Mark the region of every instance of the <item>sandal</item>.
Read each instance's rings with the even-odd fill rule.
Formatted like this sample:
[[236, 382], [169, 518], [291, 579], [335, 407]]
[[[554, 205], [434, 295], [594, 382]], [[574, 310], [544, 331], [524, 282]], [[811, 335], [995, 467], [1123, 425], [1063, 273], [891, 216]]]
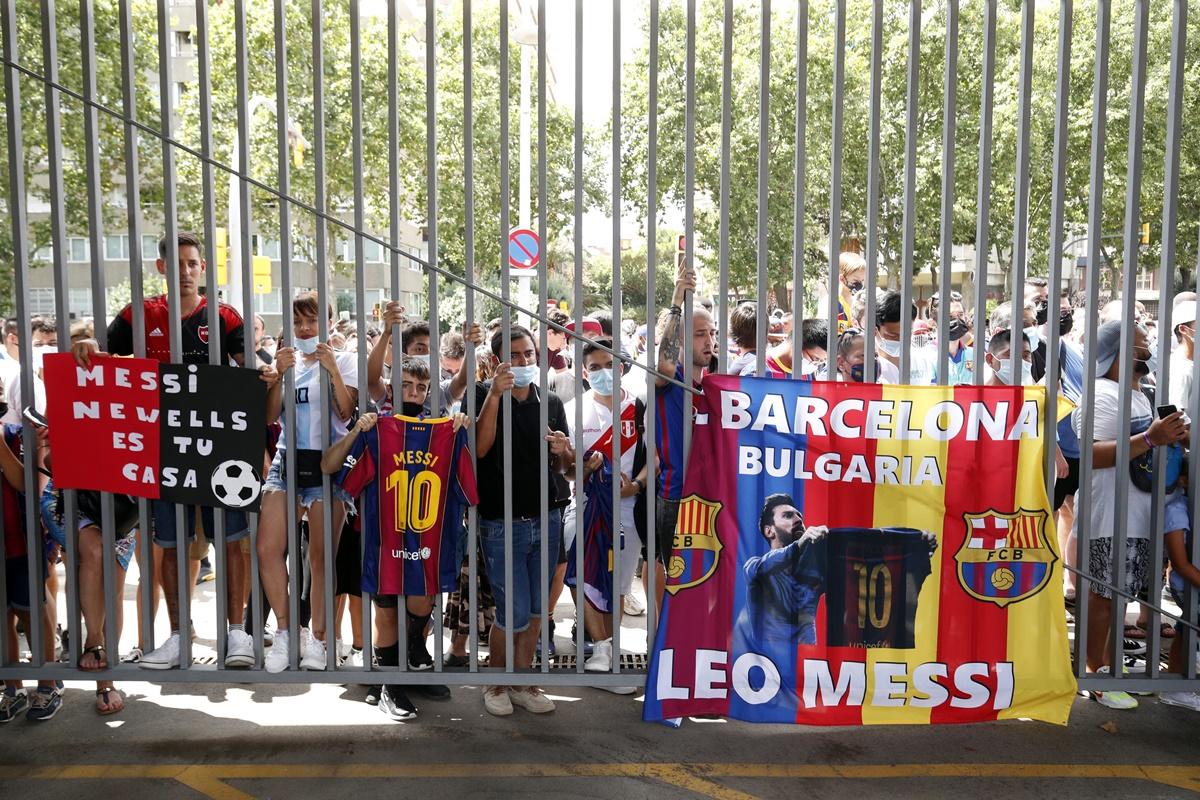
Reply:
[[1146, 631], [1135, 625], [1126, 625], [1124, 629], [1124, 637], [1129, 639], [1144, 640], [1146, 637]]
[[1174, 626], [1170, 623], [1162, 622], [1160, 625], [1160, 638], [1167, 639], [1174, 638], [1176, 634]]
[[[79, 664], [80, 671], [102, 671], [108, 669], [105, 648], [102, 644], [85, 648], [80, 657]], [[90, 654], [94, 659], [91, 666], [85, 666], [84, 659]]]
[[[97, 699], [95, 708], [96, 712], [99, 716], [108, 716], [118, 713], [124, 709], [123, 695], [114, 687], [101, 688], [96, 690]], [[115, 695], [115, 702], [112, 696]]]

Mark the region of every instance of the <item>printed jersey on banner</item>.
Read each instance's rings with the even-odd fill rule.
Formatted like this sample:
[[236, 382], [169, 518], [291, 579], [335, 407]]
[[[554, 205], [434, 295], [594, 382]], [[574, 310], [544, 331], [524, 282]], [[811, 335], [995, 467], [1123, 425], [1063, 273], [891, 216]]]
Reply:
[[829, 532], [825, 545], [827, 563], [825, 571], [829, 582], [825, 594], [826, 645], [830, 647], [890, 648], [911, 649], [915, 647], [915, 623], [921, 586], [930, 573], [930, 558], [933, 548], [919, 530], [837, 529]]
[[455, 432], [452, 418], [422, 419], [400, 416], [381, 416], [374, 428], [358, 436], [337, 480], [350, 495], [363, 498], [359, 508], [365, 545], [361, 589], [371, 594], [419, 596], [454, 590], [460, 569], [456, 546], [465, 507], [478, 503], [476, 482], [465, 429]]
[[[171, 363], [169, 306], [166, 294], [145, 299], [144, 309], [146, 357], [165, 363]], [[207, 363], [210, 337], [207, 301], [203, 296], [192, 313], [181, 318], [181, 343], [182, 363]], [[222, 327], [220, 343], [222, 363], [226, 363], [236, 355], [244, 353], [244, 325], [240, 313], [231, 306], [221, 303], [218, 308], [218, 318]], [[134, 336], [132, 306], [128, 304], [110, 323], [107, 334], [108, 351], [117, 355], [132, 355], [134, 351]]]

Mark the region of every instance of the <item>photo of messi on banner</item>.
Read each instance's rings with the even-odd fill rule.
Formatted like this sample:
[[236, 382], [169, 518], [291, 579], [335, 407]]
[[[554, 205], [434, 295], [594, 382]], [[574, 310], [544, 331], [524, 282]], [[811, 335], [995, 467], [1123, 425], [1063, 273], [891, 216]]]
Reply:
[[1061, 578], [1061, 561], [1046, 527], [1051, 518], [1043, 470], [1044, 391], [1042, 387], [911, 387], [709, 376], [695, 400], [692, 448], [667, 571], [666, 595], [648, 677], [644, 717], [652, 721], [711, 713], [751, 721], [814, 724], [945, 723], [1023, 717], [1064, 724], [1076, 689], [1069, 657], [1065, 621], [1057, 591], [1041, 591]]

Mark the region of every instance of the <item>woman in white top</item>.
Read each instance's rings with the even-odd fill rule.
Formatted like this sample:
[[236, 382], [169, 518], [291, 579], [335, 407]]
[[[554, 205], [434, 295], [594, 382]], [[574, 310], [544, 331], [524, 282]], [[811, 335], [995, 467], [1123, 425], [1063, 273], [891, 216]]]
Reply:
[[[280, 672], [288, 667], [288, 629], [289, 591], [286, 558], [287, 540], [287, 449], [295, 447], [297, 520], [307, 512], [309, 527], [308, 553], [311, 572], [311, 630], [301, 629], [300, 666], [316, 670], [326, 669], [326, 611], [323, 600], [326, 554], [335, 553], [345, 517], [344, 493], [336, 485], [328, 550], [324, 525], [321, 469], [322, 428], [328, 420], [331, 430], [328, 445], [345, 436], [357, 403], [357, 353], [336, 352], [328, 343], [317, 341], [319, 307], [314, 292], [297, 296], [293, 302], [294, 348], [279, 348], [274, 365], [281, 375], [294, 368], [295, 414], [295, 443], [288, 440], [286, 421], [276, 454], [264, 483], [257, 547], [263, 586], [277, 620], [278, 630], [264, 665], [269, 672]], [[278, 420], [283, 409], [282, 380], [273, 385], [268, 396], [268, 425]], [[325, 410], [322, 398], [323, 375], [329, 378], [331, 408]]]

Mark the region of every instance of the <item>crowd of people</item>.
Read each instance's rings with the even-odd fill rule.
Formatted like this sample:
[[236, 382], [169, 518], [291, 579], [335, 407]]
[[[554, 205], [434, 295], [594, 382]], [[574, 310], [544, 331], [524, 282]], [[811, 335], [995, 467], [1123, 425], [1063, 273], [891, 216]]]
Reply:
[[[909, 384], [938, 383], [939, 353], [948, 353], [948, 385], [974, 383], [976, 338], [983, 340], [985, 384], [1016, 385], [1046, 381], [1048, 331], [1058, 327], [1058, 392], [1074, 410], [1057, 425], [1054, 509], [1060, 552], [1073, 568], [1080, 507], [1091, 509], [1085, 580], [1065, 570], [1065, 604], [1089, 603], [1087, 670], [1111, 671], [1112, 575], [1124, 563], [1127, 592], [1147, 600], [1153, 571], [1169, 568], [1168, 592], [1181, 606], [1187, 586], [1200, 586], [1200, 570], [1189, 561], [1191, 526], [1184, 453], [1188, 439], [1196, 298], [1182, 293], [1157, 327], [1139, 308], [1133, 350], [1121, 352], [1121, 301], [1100, 307], [1092, 408], [1083, 408], [1085, 300], [1029, 278], [1017, 328], [1015, 302], [996, 304], [981, 332], [959, 293], [906, 309], [899, 291], [880, 291], [868, 320], [864, 259], [849, 252], [841, 257], [834, 349], [825, 319], [799, 319], [798, 354], [792, 315], [745, 301], [728, 310], [729, 331], [718, 331], [711, 304], [696, 296], [696, 272], [680, 267], [670, 304], [654, 318], [654, 358], [647, 355], [648, 326], [601, 310], [589, 312], [579, 329], [562, 309], [547, 311], [547, 354], [539, 352], [540, 332], [517, 324], [467, 322], [437, 336], [439, 353], [431, 353], [430, 322], [410, 318], [396, 301], [383, 304], [378, 322], [339, 320], [309, 292], [293, 298], [290, 342], [255, 316], [249, 344], [240, 313], [222, 302], [217, 311], [221, 362], [256, 368], [267, 388], [262, 501], [255, 542], [262, 590], [260, 619], [253, 618], [249, 517], [242, 512], [152, 503], [152, 530], [143, 532], [118, 501], [115, 586], [105, 586], [99, 514], [80, 491], [77, 546], [80, 606], [84, 623], [77, 667], [101, 672], [118, 657], [148, 670], [180, 668], [183, 635], [194, 635], [180, 615], [177, 520], [185, 520], [190, 592], [206, 576], [217, 514], [223, 515], [226, 577], [225, 668], [250, 667], [255, 661], [253, 632], [264, 631], [267, 672], [376, 664], [384, 670], [400, 666], [400, 593], [363, 592], [379, 578], [360, 556], [362, 537], [371, 537], [354, 460], [381, 419], [451, 420], [455, 431], [474, 426], [473, 484], [466, 494], [478, 510], [478, 570], [469, 570], [464, 515], [444, 520], [442, 535], [461, 567], [453, 584], [403, 592], [407, 669], [432, 669], [429, 641], [438, 594], [444, 594], [445, 667], [482, 663], [524, 669], [555, 652], [553, 616], [550, 642], [540, 641], [541, 618], [553, 613], [565, 589], [584, 592], [585, 671], [606, 673], [620, 656], [612, 642], [622, 616], [646, 613], [633, 581], [640, 572], [646, 600], [660, 605], [683, 488], [686, 385], [722, 368], [731, 374], [800, 379], [899, 383], [902, 353], [909, 350]], [[60, 349], [53, 318], [5, 321], [0, 366], [5, 447], [0, 447], [4, 515], [8, 653], [18, 653], [18, 631], [29, 631], [31, 598], [39, 594], [45, 661], [58, 658], [57, 564], [66, 549], [61, 493], [52, 486], [41, 358]], [[143, 534], [152, 535], [153, 564], [138, 564], [142, 581], [152, 581], [153, 613], [165, 602], [170, 634], [152, 649], [144, 642], [118, 656], [122, 603], [117, 602], [116, 641], [105, 640], [105, 594], [119, 591]], [[609, 512], [619, 582], [608, 604], [588, 581], [568, 574], [584, 524], [586, 495], [598, 475], [616, 485], [621, 503]], [[169, 245], [177, 247], [183, 363], [208, 363], [208, 303], [201, 290], [204, 268], [200, 239], [182, 232], [175, 243], [160, 242], [157, 268], [165, 272]], [[64, 700], [61, 684], [45, 679], [32, 688], [7, 680], [0, 701], [0, 722], [52, 719]], [[396, 721], [416, 716], [415, 695], [444, 700], [451, 690], [436, 684], [405, 685], [398, 671], [393, 682], [368, 688], [366, 699]], [[493, 715], [552, 712], [555, 703], [537, 686], [485, 686], [483, 705]], [[146, 355], [170, 361], [168, 302], [160, 295], [144, 301]], [[1155, 329], [1173, 338], [1168, 403], [1154, 411]], [[133, 314], [128, 306], [106, 326], [105, 353], [134, 354]], [[1166, 463], [1168, 493], [1163, 531], [1150, 530], [1152, 460]], [[1126, 553], [1114, 554], [1114, 485], [1130, 480]], [[82, 364], [101, 350], [89, 323], [71, 325], [71, 351]], [[95, 708], [101, 716], [120, 712], [125, 701], [112, 682], [98, 675]], [[1082, 422], [1093, 418], [1092, 486], [1079, 486]], [[22, 497], [31, 490], [39, 496], [41, 548], [30, 549]], [[1126, 654], [1144, 653], [1149, 608], [1124, 631]], [[293, 582], [301, 585], [298, 664], [289, 660]], [[302, 579], [288, 569], [289, 517], [300, 525]], [[1160, 636], [1172, 639], [1168, 669], [1180, 673], [1187, 657], [1174, 627], [1164, 623]], [[1126, 692], [1093, 692], [1109, 708], [1133, 708], [1138, 702]], [[364, 653], [363, 596], [374, 605], [373, 651]], [[1164, 691], [1160, 700], [1200, 711], [1200, 694]], [[334, 559], [334, 618], [325, 609], [325, 564]], [[1170, 565], [1151, 564], [1150, 537], [1162, 535]], [[1117, 440], [1128, 437], [1130, 465], [1116, 464]], [[36, 453], [23, 452], [23, 426], [35, 427]], [[866, 328], [873, 325], [873, 374], [867, 375]], [[1133, 384], [1119, 385], [1122, 360], [1133, 359]], [[42, 586], [29, 586], [29, 558], [41, 564]], [[35, 402], [22, 404], [21, 374], [29, 374]], [[20, 337], [29, 335], [33, 363], [21, 364]], [[471, 650], [472, 593], [481, 648]], [[620, 439], [620, 464], [606, 461], [614, 435]], [[33, 458], [38, 486], [26, 486], [26, 458]], [[1122, 401], [1132, 404], [1131, 428], [1120, 427]], [[766, 353], [757, 353], [759, 324], [768, 324]], [[949, 327], [939, 330], [939, 303], [948, 302]], [[540, 569], [544, 547], [552, 569], [545, 587]], [[294, 403], [285, 399], [283, 375], [291, 375]], [[645, 503], [654, 495], [654, 524], [648, 524]], [[909, 315], [911, 340], [902, 341], [903, 315]], [[366, 350], [367, 374], [359, 375], [359, 353]], [[548, 388], [541, 387], [541, 364], [548, 364]], [[688, 296], [696, 297], [689, 320], [683, 311]]]

